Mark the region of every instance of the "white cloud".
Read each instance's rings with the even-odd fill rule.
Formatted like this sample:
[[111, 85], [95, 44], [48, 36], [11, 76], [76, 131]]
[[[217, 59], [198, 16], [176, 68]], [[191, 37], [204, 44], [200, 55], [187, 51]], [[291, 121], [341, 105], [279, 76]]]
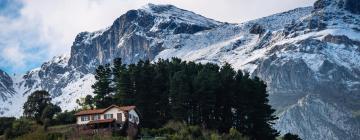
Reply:
[[[8, 40], [12, 40], [12, 42], [20, 42], [17, 49], [23, 53], [30, 53], [39, 56], [35, 61], [45, 61], [56, 55], [64, 54], [69, 54], [72, 43], [79, 32], [86, 31], [93, 31], [105, 28], [111, 25], [115, 19], [130, 9], [136, 9], [148, 3], [163, 4], [172, 4], [181, 8], [186, 9], [216, 20], [236, 23], [261, 17], [284, 11], [298, 7], [311, 5], [316, 0], [251, 0], [253, 1], [245, 0], [22, 0], [23, 6], [20, 12], [20, 17], [13, 19], [0, 16], [0, 45], [0, 52], [6, 45], [1, 44], [8, 44]], [[0, 68], [5, 67], [0, 64]], [[0, 56], [3, 58], [8, 56]]]
[[1, 54], [5, 60], [3, 61], [7, 61], [14, 65], [16, 67], [24, 67], [25, 65], [24, 60], [26, 57], [24, 53], [20, 51], [18, 44], [13, 44], [12, 46], [4, 48], [1, 53]]

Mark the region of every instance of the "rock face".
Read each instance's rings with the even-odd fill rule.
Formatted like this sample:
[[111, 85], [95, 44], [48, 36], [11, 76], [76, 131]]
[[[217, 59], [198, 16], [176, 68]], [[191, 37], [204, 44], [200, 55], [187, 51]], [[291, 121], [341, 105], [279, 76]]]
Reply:
[[121, 57], [124, 62], [128, 64], [130, 63], [134, 63], [140, 60], [147, 60], [145, 59], [153, 60], [158, 53], [164, 49], [162, 45], [162, 40], [168, 36], [179, 34], [193, 34], [197, 32], [214, 28], [221, 24], [220, 22], [205, 18], [192, 12], [180, 9], [170, 5], [157, 6], [152, 4], [149, 4], [138, 10], [131, 10], [116, 19], [112, 26], [105, 30], [92, 33], [86, 32], [80, 33], [76, 38], [71, 51], [71, 57], [69, 61], [69, 65], [85, 73], [93, 72], [97, 65], [111, 62], [114, 57]]
[[239, 24], [231, 24], [219, 22], [203, 17], [192, 12], [180, 9], [170, 5], [157, 5], [149, 4], [140, 9], [129, 11], [115, 20], [112, 26], [100, 31], [92, 32], [85, 32], [78, 34], [72, 46], [70, 57], [56, 57], [14, 81], [14, 94], [1, 93], [10, 97], [0, 103], [2, 114], [7, 116], [11, 115], [20, 116], [21, 107], [29, 93], [37, 89], [44, 89], [51, 92], [55, 103], [60, 105], [64, 110], [76, 108], [75, 100], [92, 93], [91, 85], [94, 81], [93, 73], [97, 65], [109, 63], [113, 58], [121, 57], [126, 64], [134, 63], [142, 59], [149, 59], [155, 61], [159, 58], [167, 58], [178, 57], [184, 60], [205, 63], [215, 63], [221, 65], [227, 62], [237, 69], [249, 72], [253, 76], [258, 76], [267, 83], [270, 102], [278, 111], [279, 120], [274, 126], [283, 134], [289, 132], [298, 134], [305, 140], [323, 139], [332, 140], [355, 140], [360, 139], [360, 119], [359, 115], [360, 105], [360, 16], [353, 7], [349, 9], [347, 5], [352, 0], [318, 0], [313, 7], [300, 8], [251, 21]]
[[15, 94], [15, 92], [13, 88], [13, 82], [11, 77], [5, 72], [0, 69], [0, 96], [2, 101], [7, 100], [8, 96], [14, 94]]

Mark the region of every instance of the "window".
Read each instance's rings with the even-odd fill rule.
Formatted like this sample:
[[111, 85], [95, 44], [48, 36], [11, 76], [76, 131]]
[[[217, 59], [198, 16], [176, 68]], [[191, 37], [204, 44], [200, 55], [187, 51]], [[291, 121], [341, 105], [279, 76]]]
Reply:
[[81, 121], [89, 121], [89, 116], [81, 116]]
[[112, 119], [113, 118], [113, 114], [104, 114], [104, 119]]
[[134, 122], [137, 123], [138, 121], [138, 117], [134, 117]]
[[93, 116], [93, 120], [99, 120], [100, 119], [100, 115], [96, 114], [98, 115], [95, 115]]

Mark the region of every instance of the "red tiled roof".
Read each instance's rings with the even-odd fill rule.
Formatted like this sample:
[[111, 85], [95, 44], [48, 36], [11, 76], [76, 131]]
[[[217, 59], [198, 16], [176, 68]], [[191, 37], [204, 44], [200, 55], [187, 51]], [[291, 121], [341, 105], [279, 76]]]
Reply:
[[129, 111], [136, 108], [136, 106], [122, 106], [120, 107], [116, 105], [112, 105], [104, 109], [100, 109], [84, 110], [79, 112], [74, 115], [79, 116], [84, 115], [97, 114], [101, 114], [107, 111], [107, 110], [112, 108], [115, 107], [123, 111]]
[[94, 120], [87, 123], [87, 124], [91, 124], [104, 123], [109, 123], [115, 121], [115, 119], [102, 119], [100, 120]]
[[121, 106], [123, 107], [119, 107], [119, 109], [125, 111], [129, 111], [136, 108], [136, 106]]
[[77, 113], [74, 114], [77, 116], [84, 115], [95, 114], [99, 114], [103, 113], [105, 109], [94, 109], [90, 110], [83, 110]]

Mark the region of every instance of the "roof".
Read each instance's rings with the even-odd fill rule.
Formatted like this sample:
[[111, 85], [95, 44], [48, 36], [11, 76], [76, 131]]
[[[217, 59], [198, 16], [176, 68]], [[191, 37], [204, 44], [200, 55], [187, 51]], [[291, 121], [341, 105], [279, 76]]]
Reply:
[[94, 120], [87, 123], [87, 124], [91, 124], [104, 123], [109, 123], [115, 121], [115, 119], [102, 119], [100, 120]]
[[77, 116], [85, 115], [96, 114], [100, 114], [104, 113], [108, 110], [115, 107], [119, 109], [120, 110], [125, 111], [129, 111], [136, 108], [136, 106], [121, 106], [121, 107], [116, 105], [112, 105], [108, 107], [103, 109], [97, 109], [87, 110], [83, 110], [75, 114]]

